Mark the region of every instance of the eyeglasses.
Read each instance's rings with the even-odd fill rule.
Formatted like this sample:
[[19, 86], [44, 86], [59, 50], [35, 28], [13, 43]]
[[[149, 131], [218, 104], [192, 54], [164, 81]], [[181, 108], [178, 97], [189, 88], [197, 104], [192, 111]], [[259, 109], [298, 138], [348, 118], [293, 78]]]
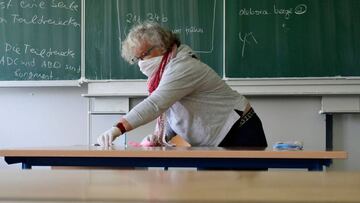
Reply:
[[141, 54], [139, 57], [135, 56], [132, 60], [133, 63], [136, 63], [140, 60], [144, 60], [144, 58], [150, 55], [151, 51], [155, 48], [157, 47], [155, 46], [153, 46], [151, 47]]

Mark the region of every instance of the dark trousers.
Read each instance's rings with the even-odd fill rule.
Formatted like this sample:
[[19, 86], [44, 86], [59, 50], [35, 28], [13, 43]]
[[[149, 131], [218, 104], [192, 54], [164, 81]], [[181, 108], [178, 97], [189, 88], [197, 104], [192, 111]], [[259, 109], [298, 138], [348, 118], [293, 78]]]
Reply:
[[268, 146], [263, 128], [262, 123], [260, 119], [251, 107], [247, 114], [243, 115], [242, 111], [235, 110], [241, 117], [232, 127], [226, 136], [223, 140], [219, 145], [219, 147], [236, 147], [253, 148], [251, 147], [258, 148], [265, 148]]
[[[247, 149], [252, 149], [250, 148], [259, 149], [264, 149], [267, 147], [267, 143], [266, 139], [261, 120], [257, 115], [252, 108], [244, 115], [243, 115], [242, 111], [235, 110], [241, 117], [232, 127], [221, 143], [220, 142], [219, 147], [243, 147]], [[242, 169], [234, 168], [198, 168], [198, 170], [248, 170], [265, 171], [269, 168], [240, 168]]]
[[[249, 149], [253, 148], [256, 149], [263, 149], [267, 147], [267, 143], [261, 120], [253, 110], [252, 107], [244, 116], [242, 111], [235, 110], [241, 117], [232, 127], [221, 143], [220, 142], [219, 147], [243, 147]], [[234, 168], [198, 168], [198, 170], [246, 170], [265, 171], [269, 168], [240, 168], [242, 169]]]

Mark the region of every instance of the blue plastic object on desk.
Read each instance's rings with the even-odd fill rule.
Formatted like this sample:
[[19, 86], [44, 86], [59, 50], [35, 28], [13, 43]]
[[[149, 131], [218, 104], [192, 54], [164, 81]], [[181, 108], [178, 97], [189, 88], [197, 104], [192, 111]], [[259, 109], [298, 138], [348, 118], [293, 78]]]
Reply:
[[302, 150], [303, 149], [303, 145], [302, 142], [296, 141], [292, 142], [278, 142], [273, 145], [273, 149], [276, 150], [294, 150], [294, 151], [298, 150]]

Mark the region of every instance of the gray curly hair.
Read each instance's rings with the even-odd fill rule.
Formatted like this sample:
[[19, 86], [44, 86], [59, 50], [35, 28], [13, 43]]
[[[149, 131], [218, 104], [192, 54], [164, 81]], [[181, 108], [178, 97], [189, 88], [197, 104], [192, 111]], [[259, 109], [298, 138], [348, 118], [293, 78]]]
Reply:
[[153, 46], [157, 46], [167, 51], [171, 50], [172, 47], [175, 43], [178, 47], [180, 45], [180, 41], [178, 37], [172, 32], [163, 27], [156, 23], [152, 22], [144, 22], [138, 24], [131, 28], [126, 38], [122, 43], [122, 51], [121, 55], [125, 60], [131, 64], [134, 64], [133, 60], [135, 56], [135, 51], [140, 45], [142, 43], [146, 41], [149, 45]]

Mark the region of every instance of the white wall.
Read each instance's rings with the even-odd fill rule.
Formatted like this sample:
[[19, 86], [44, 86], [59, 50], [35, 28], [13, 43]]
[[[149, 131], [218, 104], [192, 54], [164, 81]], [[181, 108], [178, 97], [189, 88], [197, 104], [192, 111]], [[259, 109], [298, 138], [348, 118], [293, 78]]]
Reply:
[[[78, 145], [83, 145], [87, 144], [87, 133], [86, 129], [87, 123], [86, 117], [87, 113], [87, 100], [80, 95], [88, 90], [84, 87], [45, 87], [35, 88], [29, 87], [27, 88], [0, 88], [0, 148], [40, 146], [55, 146]], [[0, 167], [6, 167], [5, 163], [0, 163]]]
[[304, 142], [304, 149], [311, 150], [325, 150], [325, 121], [324, 116], [319, 114], [320, 104], [320, 97], [301, 97], [283, 96], [281, 97], [248, 97], [254, 109], [262, 120], [268, 141], [269, 146], [272, 146], [275, 142], [282, 141], [300, 141]]
[[334, 145], [334, 150], [344, 150], [348, 151], [348, 161], [334, 161], [334, 168], [341, 170], [360, 170], [360, 146], [359, 148], [360, 140], [360, 114], [334, 114], [334, 135], [333, 139]]
[[[88, 143], [87, 124], [87, 99], [80, 95], [87, 92], [87, 86], [82, 87], [50, 87], [16, 88], [0, 88], [0, 148], [31, 146], [57, 146], [84, 145]], [[262, 119], [268, 142], [270, 146], [277, 141], [287, 141], [300, 140], [304, 142], [305, 149], [312, 150], [325, 150], [325, 116], [318, 113], [321, 108], [321, 96], [250, 96], [249, 98], [255, 110]], [[345, 114], [334, 115], [334, 143], [335, 149], [349, 151], [349, 159], [345, 161], [335, 161], [330, 170], [360, 170], [360, 163], [359, 148], [356, 143], [360, 143], [359, 127], [360, 115]], [[120, 116], [95, 116], [91, 118], [93, 123], [91, 143], [95, 142], [97, 135], [111, 126]], [[154, 123], [151, 123], [129, 134], [129, 140], [139, 141], [145, 135], [152, 131]], [[0, 168], [12, 167], [0, 160]]]

